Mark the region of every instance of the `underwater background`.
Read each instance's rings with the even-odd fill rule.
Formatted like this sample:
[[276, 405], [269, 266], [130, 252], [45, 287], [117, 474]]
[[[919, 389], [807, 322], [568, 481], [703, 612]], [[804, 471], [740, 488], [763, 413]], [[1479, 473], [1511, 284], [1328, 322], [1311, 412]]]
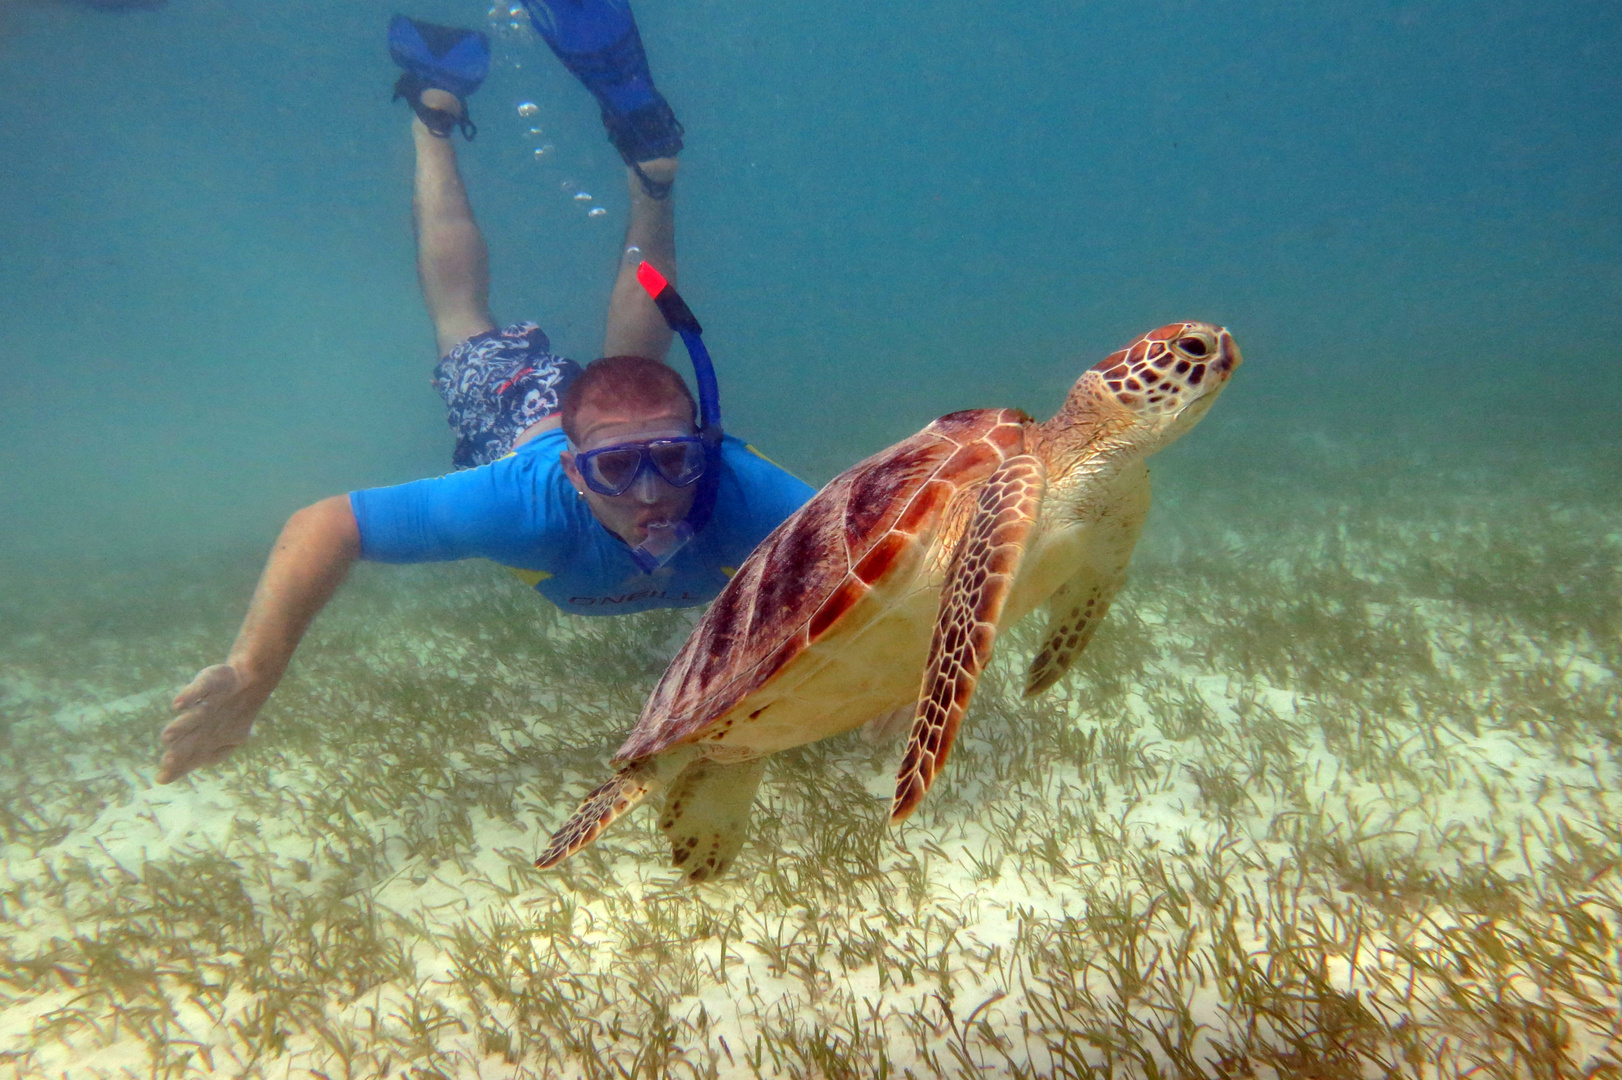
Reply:
[[[905, 830], [882, 824], [897, 748], [836, 739], [773, 762], [745, 854], [719, 885], [676, 888], [648, 810], [557, 874], [527, 864], [600, 771], [658, 674], [679, 618], [575, 621], [486, 565], [359, 570], [308, 639], [248, 746], [221, 767], [161, 790], [152, 781], [167, 697], [227, 649], [263, 558], [286, 515], [323, 495], [446, 472], [450, 448], [412, 256], [408, 111], [389, 101], [388, 4], [179, 0], [126, 12], [51, 0], [0, 0], [0, 841], [0, 1076], [1571, 1076], [1622, 1076], [1622, 10], [1609, 3], [745, 3], [740, 0], [637, 0], [653, 73], [688, 130], [677, 197], [681, 283], [717, 360], [728, 427], [813, 484], [954, 409], [1005, 404], [1049, 416], [1080, 371], [1147, 328], [1189, 317], [1228, 325], [1248, 360], [1200, 428], [1154, 462], [1157, 495], [1129, 586], [1078, 670], [1047, 697], [1018, 699], [1035, 629], [1005, 639], [948, 770]], [[496, 53], [460, 163], [491, 250], [496, 319], [538, 321], [566, 355], [594, 357], [626, 212], [623, 172], [589, 97], [504, 6], [423, 0], [410, 15], [489, 30]]]

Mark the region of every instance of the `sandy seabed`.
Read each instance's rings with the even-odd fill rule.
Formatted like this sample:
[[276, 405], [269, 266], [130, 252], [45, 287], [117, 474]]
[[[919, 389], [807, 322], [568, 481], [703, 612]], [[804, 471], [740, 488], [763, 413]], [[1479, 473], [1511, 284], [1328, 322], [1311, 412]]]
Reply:
[[1028, 702], [1017, 693], [1040, 627], [1006, 634], [945, 773], [904, 828], [884, 821], [900, 746], [845, 736], [772, 760], [742, 857], [718, 884], [680, 887], [651, 809], [641, 809], [556, 872], [530, 866], [546, 836], [600, 778], [683, 624], [673, 612], [615, 620], [570, 620], [491, 567], [363, 568], [317, 625], [247, 748], [224, 765], [167, 788], [151, 783], [165, 700], [198, 668], [223, 656], [257, 567], [226, 562], [11, 590], [1, 647], [0, 1077], [1505, 1077], [1622, 1077], [1622, 501], [1613, 464], [1301, 470], [1288, 484], [1246, 473], [1163, 489], [1128, 587], [1099, 637], [1063, 684]]

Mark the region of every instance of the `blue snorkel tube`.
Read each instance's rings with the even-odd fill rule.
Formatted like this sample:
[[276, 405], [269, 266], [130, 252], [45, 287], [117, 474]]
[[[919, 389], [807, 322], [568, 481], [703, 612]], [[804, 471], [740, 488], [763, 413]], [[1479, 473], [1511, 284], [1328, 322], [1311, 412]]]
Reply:
[[699, 392], [700, 420], [700, 434], [705, 440], [718, 446], [722, 437], [722, 429], [717, 380], [711, 358], [701, 338], [702, 328], [688, 306], [673, 286], [653, 265], [643, 260], [638, 266], [637, 277], [639, 283], [653, 300], [670, 329], [681, 337], [691, 359]]
[[650, 573], [667, 563], [690, 539], [704, 528], [713, 512], [718, 489], [723, 434], [718, 387], [712, 360], [702, 340], [702, 327], [678, 292], [657, 268], [643, 260], [636, 269], [638, 282], [653, 300], [670, 329], [681, 337], [692, 362], [699, 399], [699, 436], [703, 440], [706, 464], [688, 514], [684, 520], [673, 527], [651, 530], [642, 544], [631, 549], [632, 558], [645, 573]]

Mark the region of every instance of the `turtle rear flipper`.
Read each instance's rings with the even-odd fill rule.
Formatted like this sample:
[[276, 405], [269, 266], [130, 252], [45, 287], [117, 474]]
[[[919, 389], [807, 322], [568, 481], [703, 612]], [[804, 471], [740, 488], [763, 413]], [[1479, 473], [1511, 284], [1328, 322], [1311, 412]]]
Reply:
[[1063, 676], [1092, 639], [1126, 578], [1127, 568], [1150, 506], [1147, 470], [1140, 467], [1144, 482], [1122, 484], [1119, 503], [1096, 523], [1085, 564], [1050, 598], [1048, 625], [1043, 644], [1028, 668], [1024, 697], [1031, 697], [1049, 688]]
[[974, 513], [947, 572], [910, 740], [899, 771], [891, 813], [892, 823], [904, 820], [915, 808], [942, 767], [993, 647], [1000, 619], [1025, 552], [1026, 541], [1037, 518], [1045, 488], [1045, 469], [1040, 459], [1027, 453], [1008, 458], [988, 480], [979, 496]]
[[877, 715], [869, 719], [860, 729], [864, 740], [871, 744], [884, 744], [894, 741], [905, 732], [909, 731], [917, 709], [917, 701], [910, 701], [894, 709]]
[[612, 777], [589, 793], [575, 813], [552, 836], [548, 847], [535, 861], [536, 868], [549, 868], [592, 843], [608, 825], [639, 803], [657, 783], [658, 768], [652, 760], [646, 759], [623, 767]]
[[673, 864], [684, 871], [688, 884], [713, 879], [725, 871], [741, 849], [754, 797], [764, 771], [764, 757], [739, 762], [725, 763], [703, 759], [690, 763], [672, 783], [659, 824], [671, 843]]

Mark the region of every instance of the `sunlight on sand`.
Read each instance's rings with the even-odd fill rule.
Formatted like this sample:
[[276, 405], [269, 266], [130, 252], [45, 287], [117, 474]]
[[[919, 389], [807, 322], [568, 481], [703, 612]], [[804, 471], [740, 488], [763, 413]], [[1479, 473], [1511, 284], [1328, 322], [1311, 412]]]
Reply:
[[1375, 476], [1303, 497], [1259, 488], [1157, 510], [1129, 587], [1078, 670], [1047, 695], [1022, 702], [1016, 680], [1036, 645], [1030, 624], [1004, 639], [945, 773], [904, 829], [884, 824], [898, 748], [847, 736], [773, 759], [741, 859], [718, 884], [680, 888], [652, 810], [637, 811], [557, 872], [535, 872], [531, 859], [602, 770], [661, 667], [648, 643], [679, 630], [678, 614], [583, 622], [557, 615], [490, 567], [366, 569], [321, 621], [247, 751], [193, 781], [151, 786], [165, 698], [222, 648], [252, 571], [240, 566], [104, 586], [0, 644], [5, 673], [0, 1076], [588, 1076], [1594, 1076], [1622, 1069], [1621, 612], [1622, 512], [1580, 476], [1523, 487], [1432, 475], [1400, 486]]

